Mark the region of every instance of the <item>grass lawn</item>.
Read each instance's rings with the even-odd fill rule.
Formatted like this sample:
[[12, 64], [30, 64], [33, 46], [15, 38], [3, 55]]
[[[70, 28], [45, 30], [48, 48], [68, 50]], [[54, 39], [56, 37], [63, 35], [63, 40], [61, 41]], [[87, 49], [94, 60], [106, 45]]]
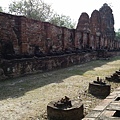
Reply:
[[[0, 119], [5, 120], [45, 120], [46, 118], [46, 108], [47, 104], [51, 101], [60, 99], [66, 95], [72, 99], [82, 99], [83, 104], [84, 102], [85, 114], [86, 114], [92, 110], [102, 99], [97, 98], [91, 95], [87, 92], [89, 83], [91, 81], [96, 80], [97, 76], [98, 76], [103, 79], [107, 76], [108, 76], [112, 75], [115, 71], [120, 69], [120, 57], [115, 57], [108, 60], [99, 60], [93, 61], [86, 63], [54, 71], [43, 73], [31, 75], [26, 76], [18, 78], [1, 81], [0, 82]], [[105, 81], [109, 84], [111, 84], [111, 92], [115, 89], [120, 86], [120, 83], [111, 82]]]

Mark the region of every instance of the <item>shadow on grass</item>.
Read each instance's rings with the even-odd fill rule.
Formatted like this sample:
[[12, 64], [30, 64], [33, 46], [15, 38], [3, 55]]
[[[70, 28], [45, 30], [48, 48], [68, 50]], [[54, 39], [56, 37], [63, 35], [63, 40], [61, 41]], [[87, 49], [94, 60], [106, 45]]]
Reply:
[[113, 61], [119, 60], [120, 58], [120, 57], [115, 57], [108, 60], [99, 60], [93, 61], [86, 63], [62, 69], [61, 69], [54, 71], [43, 73], [31, 75], [29, 75], [22, 77], [11, 79], [6, 80], [4, 81], [0, 81], [0, 100], [11, 98], [14, 98], [22, 96], [27, 92], [38, 88], [43, 87], [46, 85], [53, 83], [58, 83], [63, 82], [64, 79], [69, 77], [71, 76], [78, 75], [82, 75], [87, 71], [92, 70], [97, 67], [99, 67]]

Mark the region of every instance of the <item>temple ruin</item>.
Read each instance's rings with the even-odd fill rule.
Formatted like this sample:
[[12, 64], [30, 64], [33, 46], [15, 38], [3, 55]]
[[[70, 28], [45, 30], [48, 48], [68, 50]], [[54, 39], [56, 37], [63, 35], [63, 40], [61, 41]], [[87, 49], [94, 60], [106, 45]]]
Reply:
[[37, 21], [38, 20], [29, 19], [23, 16], [17, 16], [5, 13], [0, 12], [0, 69], [0, 73], [1, 79], [17, 76], [30, 73], [47, 71], [69, 66], [71, 65], [78, 64], [92, 60], [97, 59], [98, 51], [102, 50], [107, 52], [109, 56], [119, 55], [120, 46], [120, 42], [115, 39], [114, 22], [114, 17], [111, 9], [106, 3], [98, 10], [94, 10], [90, 16], [85, 12], [80, 15], [76, 29], [70, 29], [63, 27], [56, 26], [47, 22]]

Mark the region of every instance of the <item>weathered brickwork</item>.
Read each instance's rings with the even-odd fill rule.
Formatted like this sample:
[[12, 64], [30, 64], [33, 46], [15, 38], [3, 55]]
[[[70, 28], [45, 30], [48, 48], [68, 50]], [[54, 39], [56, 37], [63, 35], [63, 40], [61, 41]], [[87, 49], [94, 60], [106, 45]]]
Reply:
[[[99, 50], [119, 50], [120, 48], [120, 42], [114, 39], [115, 38], [114, 23], [114, 18], [112, 13], [112, 9], [106, 4], [105, 4], [100, 8], [99, 12], [98, 10], [94, 10], [91, 15], [90, 18], [87, 13], [83, 12], [80, 16], [76, 29], [69, 29], [65, 27], [62, 27], [56, 26], [47, 22], [43, 22], [31, 19], [29, 19], [23, 16], [17, 16], [4, 13], [0, 12], [0, 66], [0, 74], [6, 73], [5, 72], [5, 66], [4, 69], [1, 61], [8, 60], [14, 61], [15, 59], [28, 58], [35, 59], [36, 57], [44, 60], [48, 59], [48, 66], [53, 66], [54, 65], [58, 63], [58, 69], [59, 67], [59, 60], [55, 63], [52, 61], [54, 60], [49, 60], [48, 57], [53, 57], [53, 59], [57, 59], [53, 56], [59, 56], [70, 55], [75, 54], [76, 58], [77, 58], [73, 64], [80, 63], [76, 61], [83, 58], [79, 58], [78, 56], [82, 55], [85, 51], [84, 55], [85, 54]], [[70, 57], [66, 57], [67, 64], [71, 64], [67, 58], [69, 58]], [[91, 57], [86, 57], [85, 59], [91, 60]], [[49, 70], [53, 69], [53, 67], [49, 68]], [[40, 69], [34, 68], [36, 71]], [[46, 68], [44, 67], [43, 69], [48, 69], [48, 67]], [[117, 54], [114, 51], [114, 55]], [[43, 65], [45, 64], [41, 64], [41, 68]], [[17, 67], [20, 71], [21, 71], [19, 67]], [[61, 58], [62, 57], [59, 58], [62, 59], [65, 57]], [[9, 67], [8, 70], [9, 72]]]
[[110, 39], [114, 39], [115, 34], [114, 27], [114, 18], [112, 13], [112, 9], [105, 3], [100, 9], [99, 11], [101, 16], [101, 32], [103, 35], [104, 36], [105, 36]]
[[[4, 57], [4, 54], [30, 54], [34, 55], [36, 51], [37, 53], [41, 52], [45, 54], [47, 54], [51, 52], [63, 52], [66, 50], [72, 51], [76, 49], [95, 49], [93, 50], [106, 48], [109, 49], [117, 49], [120, 47], [120, 43], [119, 42], [114, 40], [115, 35], [114, 26], [114, 18], [112, 13], [112, 9], [106, 4], [105, 4], [100, 8], [99, 12], [98, 10], [94, 10], [91, 15], [91, 17], [86, 13], [82, 13], [80, 16], [76, 29], [70, 29], [63, 27], [59, 27], [46, 22], [43, 22], [26, 18], [27, 17], [10, 15], [11, 14], [0, 13], [0, 55], [1, 53]], [[7, 49], [9, 45], [9, 50], [7, 50]]]
[[7, 60], [1, 60], [0, 63], [0, 68], [1, 66], [0, 73], [0, 80], [2, 79], [14, 77], [24, 75], [33, 73], [42, 72], [58, 69], [67, 67], [78, 64], [87, 62], [92, 60], [96, 60], [96, 52], [91, 52], [93, 53], [83, 53], [77, 54], [73, 53], [68, 55], [68, 54], [63, 55], [59, 56], [50, 56], [38, 58], [37, 57], [35, 58], [25, 58], [21, 59]]
[[77, 46], [82, 46], [79, 48], [84, 49], [90, 48], [89, 47], [89, 38], [90, 28], [89, 17], [87, 13], [82, 13], [78, 21], [78, 24], [76, 30], [76, 31], [78, 35], [80, 32], [81, 36], [78, 36], [83, 38], [79, 38], [79, 45]]
[[[0, 38], [1, 50], [0, 48], [1, 53], [4, 52], [6, 53], [4, 54], [13, 54], [15, 50], [16, 54], [18, 51], [18, 53], [20, 52], [20, 48], [19, 44], [20, 40], [20, 22], [19, 24], [20, 20], [19, 17], [10, 15], [9, 14], [1, 13], [0, 14]], [[8, 49], [5, 49], [6, 48]]]
[[[94, 10], [91, 15], [90, 20], [90, 31], [92, 35], [90, 36], [93, 37], [94, 37], [94, 39], [92, 38], [90, 39], [91, 43], [91, 47], [94, 49], [100, 49], [103, 47], [101, 45], [103, 40], [102, 39], [101, 41], [102, 37], [100, 37], [101, 31], [101, 17], [99, 11], [95, 10]], [[104, 48], [104, 45], [103, 46]]]
[[106, 38], [107, 39], [107, 43], [104, 45], [108, 48], [106, 49], [114, 49], [119, 46], [115, 46], [114, 43], [115, 32], [114, 29], [114, 18], [112, 13], [112, 9], [105, 3], [100, 9], [99, 11], [101, 16], [101, 32], [102, 36]]
[[90, 28], [91, 32], [93, 35], [97, 35], [97, 32], [101, 32], [101, 18], [100, 14], [98, 10], [94, 10], [91, 15], [90, 20]]

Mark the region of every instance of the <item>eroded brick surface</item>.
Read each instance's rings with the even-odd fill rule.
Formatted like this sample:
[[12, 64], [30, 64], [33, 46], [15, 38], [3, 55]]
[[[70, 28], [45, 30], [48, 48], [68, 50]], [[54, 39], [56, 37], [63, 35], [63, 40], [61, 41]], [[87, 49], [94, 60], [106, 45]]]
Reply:
[[[119, 50], [120, 48], [120, 42], [114, 39], [115, 35], [114, 28], [114, 19], [113, 15], [112, 10], [107, 4], [104, 4], [100, 9], [99, 11], [95, 10], [92, 12], [91, 16], [84, 12], [80, 15], [76, 29], [69, 29], [65, 27], [62, 27], [56, 26], [47, 22], [38, 21], [38, 20], [29, 19], [23, 16], [17, 16], [0, 12], [0, 60], [1, 58], [0, 64], [1, 70], [0, 75], [8, 73], [12, 75], [13, 75], [13, 72], [10, 72], [12, 68], [10, 67], [11, 65], [6, 66], [7, 64], [12, 63], [12, 60], [18, 59], [19, 63], [14, 66], [18, 66], [12, 71], [24, 71], [20, 73], [24, 73], [27, 68], [27, 73], [32, 72], [34, 71], [30, 69], [32, 66], [30, 62], [24, 65], [26, 67], [21, 67], [19, 66], [23, 66], [23, 63], [19, 61], [24, 61], [23, 58], [27, 59], [31, 58], [32, 62], [36, 63], [34, 66], [37, 66], [36, 60], [36, 58], [40, 59], [42, 59], [38, 60], [40, 64], [39, 69], [34, 67], [35, 71], [39, 70], [44, 71], [44, 69], [51, 70], [55, 68], [59, 68], [65, 65], [69, 66], [74, 64], [86, 62], [101, 56], [103, 57], [111, 56], [120, 54], [119, 52], [108, 52], [105, 56], [102, 54], [103, 55], [99, 55], [96, 53], [93, 54], [93, 58], [91, 59], [92, 53], [90, 56], [87, 54], [94, 52], [93, 50], [101, 50], [101, 49], [106, 51], [111, 50]], [[3, 61], [6, 60], [11, 60], [10, 62], [5, 65]], [[62, 60], [62, 65], [61, 62], [53, 56], [56, 56]], [[47, 61], [48, 64], [43, 64], [42, 65], [40, 61], [45, 62], [43, 61]], [[52, 60], [47, 59], [49, 58], [48, 56], [52, 57]], [[68, 57], [64, 57], [67, 53]], [[59, 57], [57, 56], [64, 55], [63, 56], [63, 57]], [[73, 57], [77, 59], [75, 59], [74, 58], [69, 56], [75, 56]], [[26, 66], [29, 65], [29, 67]], [[4, 64], [5, 66], [2, 65]]]

